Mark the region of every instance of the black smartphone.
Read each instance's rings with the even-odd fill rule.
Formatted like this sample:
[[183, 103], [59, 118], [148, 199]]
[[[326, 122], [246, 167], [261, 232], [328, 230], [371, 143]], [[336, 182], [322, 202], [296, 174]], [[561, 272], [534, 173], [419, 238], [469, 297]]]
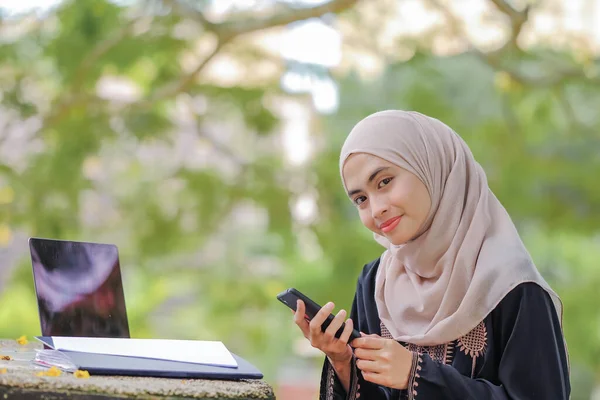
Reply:
[[[294, 311], [296, 311], [297, 300], [299, 299], [303, 301], [305, 305], [305, 318], [310, 322], [322, 307], [295, 288], [290, 288], [277, 295], [277, 299]], [[334, 318], [334, 314], [330, 314], [321, 326], [322, 331], [325, 331]], [[349, 338], [349, 342], [357, 338], [361, 337], [360, 333], [354, 328]], [[335, 335], [336, 339], [340, 337], [345, 327], [345, 323], [344, 322]]]

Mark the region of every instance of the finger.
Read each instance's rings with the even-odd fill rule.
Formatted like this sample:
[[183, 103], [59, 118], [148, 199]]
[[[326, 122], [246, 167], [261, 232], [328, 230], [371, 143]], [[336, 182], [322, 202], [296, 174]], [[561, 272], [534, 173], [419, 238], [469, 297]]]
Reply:
[[304, 318], [305, 312], [304, 307], [305, 309], [304, 303], [300, 300], [298, 300], [297, 303], [296, 311], [294, 314], [294, 320], [295, 322], [299, 327], [303, 333], [305, 337], [308, 337], [309, 329], [309, 325], [308, 321]]
[[380, 350], [376, 350], [360, 348], [355, 348], [354, 353], [357, 359], [368, 360], [375, 361], [379, 359], [379, 354]]
[[339, 339], [341, 341], [344, 343], [348, 343], [348, 341], [352, 332], [353, 328], [353, 320], [348, 318], [345, 322], [345, 327]]
[[382, 374], [371, 372], [362, 372], [362, 377], [363, 375], [364, 380], [383, 386], [385, 386], [386, 379], [384, 374]]
[[297, 324], [301, 323], [302, 322], [308, 322], [305, 309], [305, 305], [303, 301], [301, 300], [297, 300], [296, 310], [295, 314], [295, 318], [294, 318]]
[[[357, 347], [355, 345], [355, 343], [357, 339], [358, 338], [354, 338], [350, 343], [349, 341], [349, 345], [353, 348]], [[362, 337], [362, 332], [360, 332], [361, 334]]]
[[316, 332], [321, 330], [321, 326], [326, 319], [333, 310], [335, 306], [333, 302], [329, 302], [324, 306], [323, 306], [311, 321], [310, 326], [311, 331]]
[[337, 314], [331, 322], [325, 332], [326, 337], [330, 338], [334, 338], [337, 332], [344, 322], [344, 320], [346, 316], [346, 311], [342, 309]]
[[[361, 331], [360, 334], [361, 337], [367, 337], [372, 335], [369, 335]], [[352, 345], [350, 346], [354, 348], [357, 346], [354, 343], [354, 341], [357, 339], [353, 339], [353, 341], [348, 344]]]
[[363, 336], [363, 337], [355, 339], [352, 344], [353, 348], [375, 349], [380, 349], [384, 346], [386, 339], [379, 337], [367, 336]]
[[301, 300], [297, 300], [296, 305], [296, 312], [295, 310], [296, 319], [301, 318], [299, 319], [304, 319], [305, 313], [305, 306], [303, 301]]
[[357, 368], [364, 372], [381, 373], [383, 369], [380, 362], [369, 360], [357, 359], [356, 364]]

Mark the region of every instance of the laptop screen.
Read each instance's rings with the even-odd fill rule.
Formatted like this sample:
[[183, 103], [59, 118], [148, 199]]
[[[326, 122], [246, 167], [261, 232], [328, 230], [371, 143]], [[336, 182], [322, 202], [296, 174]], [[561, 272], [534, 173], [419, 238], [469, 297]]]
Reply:
[[33, 273], [43, 336], [113, 337], [130, 337], [117, 247], [110, 244], [89, 243], [35, 238], [30, 238], [29, 242], [33, 269]]

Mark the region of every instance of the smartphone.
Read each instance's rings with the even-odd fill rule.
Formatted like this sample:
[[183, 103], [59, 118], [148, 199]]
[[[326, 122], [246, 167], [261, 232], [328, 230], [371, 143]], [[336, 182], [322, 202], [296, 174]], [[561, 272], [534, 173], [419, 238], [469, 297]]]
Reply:
[[[305, 318], [310, 322], [322, 307], [296, 289], [294, 288], [290, 288], [277, 295], [277, 299], [294, 311], [296, 311], [297, 300], [299, 299], [303, 301], [305, 305]], [[322, 331], [324, 332], [334, 318], [334, 314], [330, 314], [321, 326]], [[349, 338], [349, 342], [357, 338], [361, 337], [360, 333], [354, 328]], [[336, 339], [340, 337], [345, 327], [345, 323], [344, 322], [335, 335]]]

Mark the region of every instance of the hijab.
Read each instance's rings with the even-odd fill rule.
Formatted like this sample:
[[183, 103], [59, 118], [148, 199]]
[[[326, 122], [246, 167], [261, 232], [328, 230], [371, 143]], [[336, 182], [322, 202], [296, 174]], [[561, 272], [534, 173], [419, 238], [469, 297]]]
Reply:
[[416, 112], [390, 110], [374, 113], [360, 121], [351, 131], [342, 148], [340, 158], [340, 173], [349, 156], [356, 153], [366, 153], [390, 162], [416, 175], [427, 188], [431, 199], [431, 207], [427, 217], [414, 238], [401, 245], [393, 245], [385, 237], [375, 234], [375, 239], [386, 248], [381, 257], [376, 279], [375, 300], [380, 318], [396, 340], [421, 345], [436, 345], [453, 341], [474, 329], [499, 303], [511, 290], [521, 283], [534, 282], [543, 288], [551, 297], [559, 317], [562, 321], [562, 305], [560, 299], [538, 272], [509, 215], [489, 188], [484, 170], [475, 160], [466, 143], [448, 126], [438, 120]]

